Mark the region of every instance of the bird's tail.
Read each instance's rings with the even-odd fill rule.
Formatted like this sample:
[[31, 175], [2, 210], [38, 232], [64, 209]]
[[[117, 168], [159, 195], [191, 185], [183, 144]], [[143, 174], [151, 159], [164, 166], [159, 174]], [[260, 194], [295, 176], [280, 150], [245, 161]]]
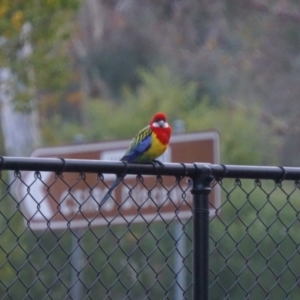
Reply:
[[118, 176], [111, 186], [110, 187], [108, 191], [105, 195], [101, 201], [99, 205], [99, 208], [101, 208], [106, 201], [110, 198], [113, 191], [119, 184], [122, 180], [123, 180], [124, 176]]

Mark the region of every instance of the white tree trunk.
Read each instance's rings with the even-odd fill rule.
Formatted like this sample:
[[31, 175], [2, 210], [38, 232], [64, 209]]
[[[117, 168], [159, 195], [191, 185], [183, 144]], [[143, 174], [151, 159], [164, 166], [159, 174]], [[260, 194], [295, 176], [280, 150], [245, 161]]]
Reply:
[[33, 108], [29, 113], [25, 112], [15, 111], [13, 103], [17, 86], [17, 82], [9, 68], [0, 68], [0, 85], [1, 121], [2, 133], [3, 131], [4, 145], [6, 155], [13, 156], [28, 156], [35, 147], [39, 146], [40, 142], [40, 136], [37, 111]]

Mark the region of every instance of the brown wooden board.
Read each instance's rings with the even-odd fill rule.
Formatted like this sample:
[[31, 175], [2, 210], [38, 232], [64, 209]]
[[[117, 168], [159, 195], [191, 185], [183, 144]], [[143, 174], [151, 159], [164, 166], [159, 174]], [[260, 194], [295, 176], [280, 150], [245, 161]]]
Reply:
[[[30, 220], [29, 226], [33, 229], [44, 229], [49, 226], [53, 229], [63, 229], [69, 227], [80, 227], [104, 225], [110, 222], [117, 224], [154, 220], [159, 221], [173, 218], [175, 210], [179, 217], [183, 218], [191, 216], [192, 196], [187, 178], [183, 178], [178, 186], [176, 178], [169, 176], [163, 176], [161, 181], [154, 176], [143, 176], [142, 182], [139, 177], [131, 175], [126, 176], [124, 182], [117, 187], [112, 195], [115, 201], [110, 198], [98, 212], [98, 204], [115, 178], [114, 174], [104, 174], [104, 183], [94, 174], [63, 173], [61, 178], [52, 172], [40, 172], [42, 178], [36, 178], [33, 172], [23, 171], [22, 176], [23, 182], [19, 181], [16, 188], [23, 212], [27, 220]], [[173, 135], [168, 150], [160, 159], [163, 162], [198, 162], [219, 163], [219, 135], [215, 132], [200, 132], [187, 134]], [[79, 159], [92, 159], [117, 160], [121, 158], [131, 141], [126, 140], [91, 144], [84, 144], [59, 147], [37, 149], [32, 153], [32, 157], [57, 157]], [[220, 205], [220, 190], [215, 188], [210, 197], [210, 215], [214, 215], [216, 210]]]

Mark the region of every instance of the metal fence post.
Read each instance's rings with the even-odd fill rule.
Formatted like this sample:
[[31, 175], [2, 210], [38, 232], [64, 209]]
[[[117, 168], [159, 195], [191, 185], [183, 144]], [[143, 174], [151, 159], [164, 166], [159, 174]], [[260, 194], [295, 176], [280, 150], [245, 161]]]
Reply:
[[209, 196], [211, 189], [210, 184], [213, 178], [211, 175], [211, 170], [209, 166], [201, 164], [194, 164], [198, 171], [196, 176], [193, 179], [193, 185], [192, 189], [193, 199], [193, 300], [209, 300]]

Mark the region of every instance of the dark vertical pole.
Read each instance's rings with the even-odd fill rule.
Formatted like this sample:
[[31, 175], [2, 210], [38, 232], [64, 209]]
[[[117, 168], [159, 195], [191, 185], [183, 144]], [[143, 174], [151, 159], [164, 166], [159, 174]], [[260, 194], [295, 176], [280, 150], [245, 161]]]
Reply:
[[209, 194], [211, 190], [210, 184], [212, 180], [211, 170], [207, 165], [194, 164], [198, 171], [198, 175], [193, 178], [193, 186], [192, 190], [193, 198], [193, 300], [209, 300]]

